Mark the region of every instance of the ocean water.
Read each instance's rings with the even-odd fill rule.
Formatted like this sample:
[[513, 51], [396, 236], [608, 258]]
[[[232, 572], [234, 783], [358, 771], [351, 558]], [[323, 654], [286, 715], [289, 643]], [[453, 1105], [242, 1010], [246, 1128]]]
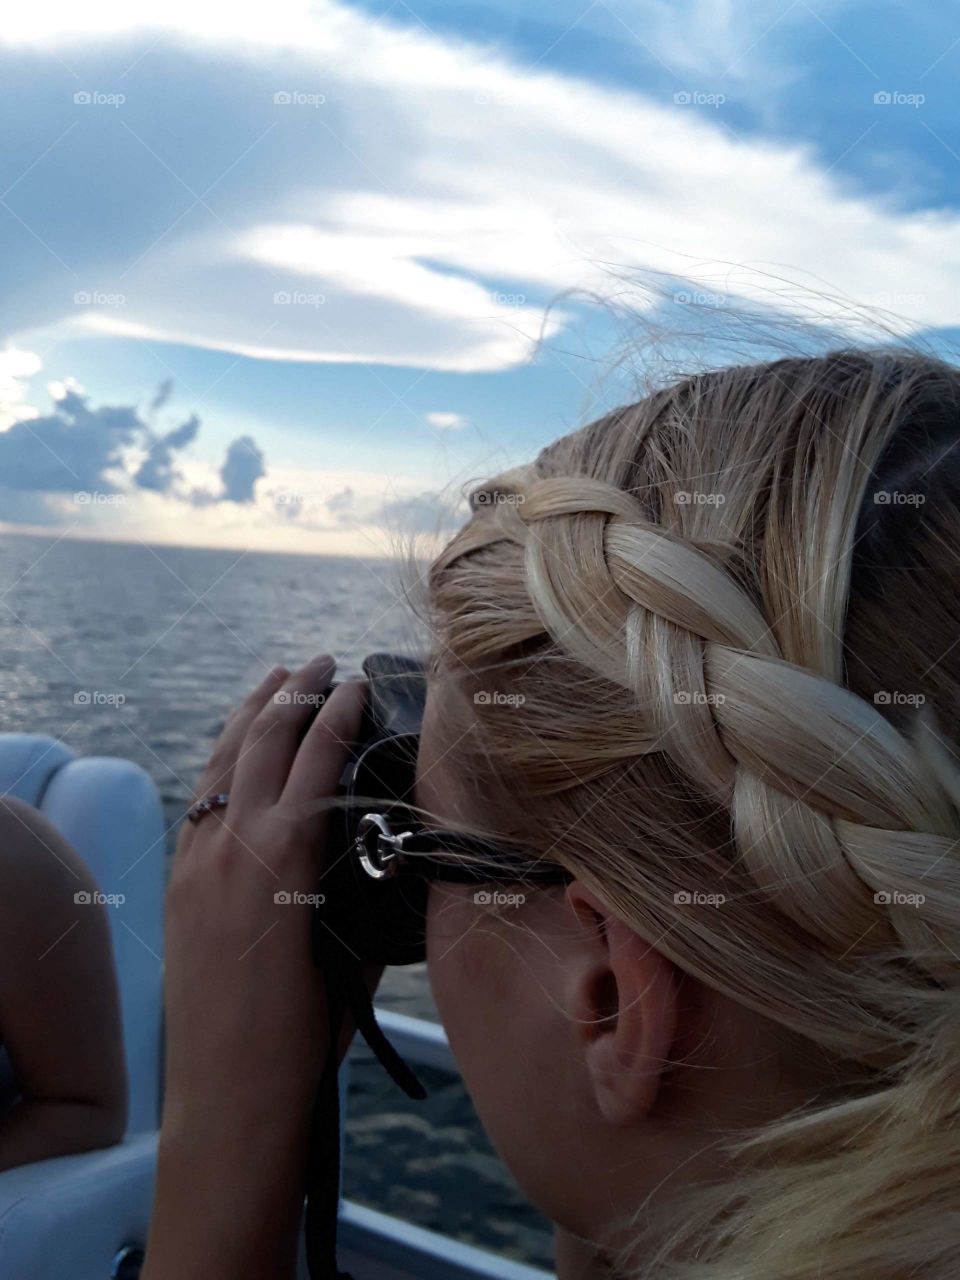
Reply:
[[228, 710], [279, 661], [291, 667], [322, 651], [336, 655], [341, 675], [358, 674], [362, 657], [375, 649], [415, 647], [424, 640], [403, 600], [398, 570], [385, 562], [0, 536], [0, 713], [5, 728], [53, 733], [79, 752], [120, 754], [139, 762], [157, 780], [171, 823], [182, 813], [192, 779], [204, 763]]
[[[364, 655], [379, 650], [422, 651], [426, 639], [404, 597], [404, 576], [389, 562], [0, 535], [0, 730], [50, 734], [81, 755], [116, 755], [138, 762], [160, 789], [168, 825], [168, 852], [191, 796], [191, 784], [207, 758], [229, 709], [279, 661], [291, 668], [320, 652], [335, 654], [341, 676], [357, 675]], [[412, 1104], [397, 1091], [363, 1046], [352, 1069], [346, 1130], [344, 1192], [355, 1200], [533, 1263], [550, 1266], [549, 1227], [523, 1200], [482, 1132], [461, 1084], [437, 1073], [424, 1073], [431, 1097]], [[436, 1017], [422, 965], [388, 971], [377, 998], [384, 1006], [423, 1017]]]

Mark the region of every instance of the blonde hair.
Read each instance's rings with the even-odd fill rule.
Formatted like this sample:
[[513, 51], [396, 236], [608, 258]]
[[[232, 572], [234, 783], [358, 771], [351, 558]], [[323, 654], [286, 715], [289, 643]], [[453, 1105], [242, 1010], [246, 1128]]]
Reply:
[[960, 1228], [960, 776], [956, 760], [960, 712], [960, 372], [942, 362], [903, 350], [844, 351], [692, 376], [586, 427], [472, 493], [472, 518], [434, 562], [430, 577], [437, 674], [488, 693], [473, 705], [478, 784], [494, 807], [496, 832], [566, 866], [679, 969], [779, 1025], [823, 1063], [824, 1089], [802, 1109], [729, 1142], [730, 1177], [679, 1190], [667, 1207], [641, 1206], [635, 1227], [645, 1276], [675, 1280], [895, 1280], [954, 1277]]

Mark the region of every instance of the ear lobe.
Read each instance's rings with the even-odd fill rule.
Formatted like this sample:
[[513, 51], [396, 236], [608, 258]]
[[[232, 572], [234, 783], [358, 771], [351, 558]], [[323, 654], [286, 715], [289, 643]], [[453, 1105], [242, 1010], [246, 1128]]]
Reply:
[[627, 1125], [641, 1120], [654, 1106], [677, 1030], [677, 985], [673, 965], [610, 913], [609, 909], [577, 880], [567, 889], [567, 899], [584, 931], [584, 945], [575, 966], [571, 1003], [597, 1107], [604, 1119], [614, 1125]]

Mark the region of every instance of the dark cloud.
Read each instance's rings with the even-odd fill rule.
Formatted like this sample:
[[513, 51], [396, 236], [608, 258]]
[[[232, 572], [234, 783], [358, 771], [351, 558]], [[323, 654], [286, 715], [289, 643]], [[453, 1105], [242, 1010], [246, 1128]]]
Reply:
[[332, 495], [325, 504], [329, 512], [335, 515], [347, 513], [353, 509], [355, 496], [353, 490], [349, 485]]
[[[207, 506], [217, 502], [228, 501], [241, 504], [254, 502], [256, 482], [266, 474], [264, 455], [251, 436], [243, 436], [232, 442], [228, 447], [225, 459], [220, 469], [221, 490], [218, 494], [205, 490], [194, 490], [189, 499], [197, 506]], [[299, 511], [299, 504], [295, 502], [294, 517]]]
[[105, 472], [121, 466], [122, 449], [142, 437], [146, 429], [133, 407], [102, 407], [92, 411], [85, 397], [70, 389], [56, 404], [55, 412], [47, 415], [17, 422], [0, 436], [0, 484], [9, 489], [53, 493], [100, 490], [106, 492], [115, 490], [116, 486], [105, 478]]
[[172, 395], [174, 383], [173, 378], [168, 378], [161, 383], [149, 405], [149, 413], [155, 414], [165, 407]]
[[223, 489], [221, 500], [239, 503], [246, 503], [254, 501], [256, 481], [266, 474], [264, 455], [251, 436], [237, 438], [228, 448], [227, 454], [220, 472]]
[[[264, 455], [250, 436], [239, 438], [230, 445], [220, 472], [221, 492], [186, 492], [175, 454], [196, 441], [201, 425], [195, 414], [167, 432], [160, 432], [143, 420], [134, 406], [108, 406], [92, 409], [86, 396], [68, 389], [49, 414], [16, 422], [0, 436], [0, 519], [18, 523], [44, 523], [63, 515], [63, 495], [83, 493], [112, 493], [137, 488], [206, 506], [220, 502], [248, 503], [253, 501], [256, 481], [265, 474]], [[172, 379], [160, 385], [149, 403], [149, 418], [167, 406], [172, 393]], [[131, 471], [130, 449], [146, 449], [146, 457]]]
[[57, 525], [61, 523], [66, 505], [70, 500], [61, 494], [46, 493], [8, 488], [0, 485], [0, 519], [6, 523], [41, 526]]
[[139, 487], [162, 493], [173, 492], [182, 478], [174, 463], [173, 452], [188, 446], [196, 437], [201, 423], [194, 414], [180, 426], [163, 435], [155, 436], [149, 447], [148, 455], [134, 476], [134, 482]]

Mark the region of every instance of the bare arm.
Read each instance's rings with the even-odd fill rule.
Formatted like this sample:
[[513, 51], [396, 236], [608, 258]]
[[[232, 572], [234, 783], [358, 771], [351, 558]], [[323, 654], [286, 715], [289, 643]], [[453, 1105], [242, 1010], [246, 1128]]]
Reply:
[[0, 800], [0, 1038], [10, 1057], [21, 1096], [0, 1118], [0, 1170], [54, 1156], [107, 1146], [122, 1139], [126, 1121], [127, 1091], [119, 1002], [105, 906], [74, 902], [77, 892], [94, 893], [98, 887], [77, 852], [37, 810], [7, 796]]

